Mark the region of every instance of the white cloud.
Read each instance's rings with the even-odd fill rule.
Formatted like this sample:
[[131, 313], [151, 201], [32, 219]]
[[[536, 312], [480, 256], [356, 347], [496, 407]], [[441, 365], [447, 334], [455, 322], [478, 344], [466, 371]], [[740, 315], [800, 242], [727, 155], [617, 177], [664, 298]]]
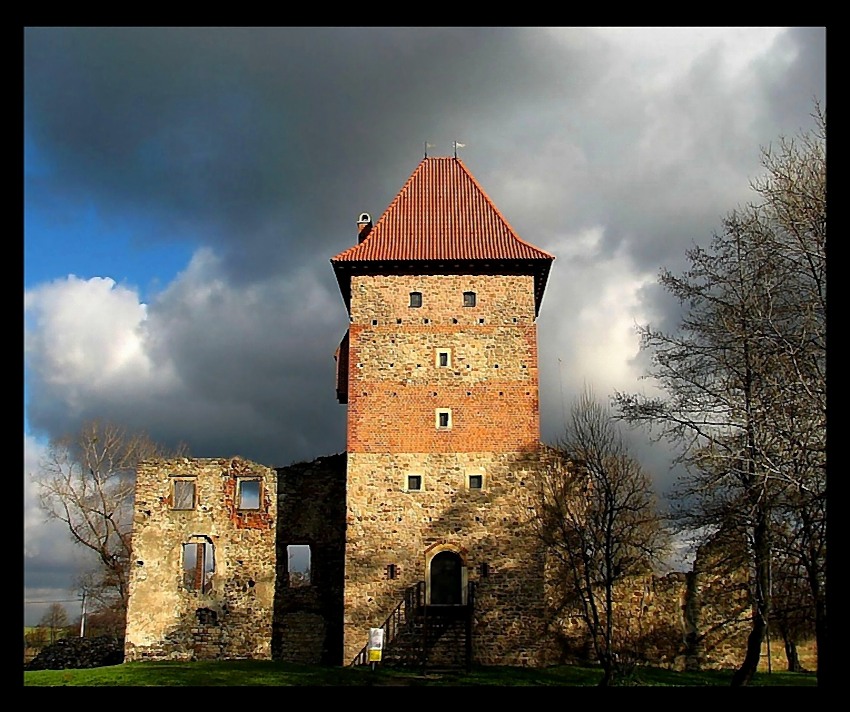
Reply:
[[693, 64], [708, 53], [715, 53], [725, 78], [730, 81], [750, 71], [752, 64], [771, 50], [777, 38], [786, 28], [776, 27], [602, 27], [595, 29], [600, 36], [616, 47], [624, 66], [630, 67], [634, 78], [644, 91], [661, 92], [691, 70]]
[[639, 375], [632, 360], [639, 351], [639, 338], [634, 327], [649, 320], [640, 296], [642, 288], [658, 279], [654, 273], [645, 273], [636, 268], [624, 248], [607, 255], [603, 250], [603, 229], [598, 227], [565, 237], [548, 247], [559, 255], [545, 294], [540, 323], [542, 348], [546, 357], [568, 365], [568, 372], [559, 374], [563, 386], [572, 394], [581, 388], [586, 381], [604, 396], [616, 389], [632, 388]]
[[112, 389], [124, 390], [128, 377], [137, 383], [154, 378], [150, 360], [145, 352], [144, 335], [147, 307], [140, 302], [137, 291], [118, 285], [110, 278], [93, 278], [86, 280], [72, 276], [40, 285], [25, 292], [25, 357], [31, 376], [42, 381], [72, 409], [80, 405], [87, 393], [107, 393]]

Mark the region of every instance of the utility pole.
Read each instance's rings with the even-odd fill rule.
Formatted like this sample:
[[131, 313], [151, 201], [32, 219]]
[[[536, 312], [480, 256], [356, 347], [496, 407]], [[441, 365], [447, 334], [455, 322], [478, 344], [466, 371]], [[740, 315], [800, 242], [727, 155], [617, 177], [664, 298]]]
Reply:
[[86, 612], [86, 592], [84, 588], [82, 591], [82, 607], [80, 629], [80, 637], [83, 638], [85, 634]]

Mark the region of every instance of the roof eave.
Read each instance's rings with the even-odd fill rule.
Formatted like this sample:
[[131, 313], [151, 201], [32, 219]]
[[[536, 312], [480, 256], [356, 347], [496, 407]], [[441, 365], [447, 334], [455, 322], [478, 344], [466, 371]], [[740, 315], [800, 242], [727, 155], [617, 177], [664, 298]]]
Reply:
[[[452, 265], [460, 274], [469, 273], [471, 267], [477, 266], [484, 267], [496, 274], [501, 272], [496, 266], [502, 267], [510, 265], [524, 273], [531, 274], [534, 278], [535, 306], [535, 316], [538, 316], [551, 267], [556, 257], [552, 256], [547, 258], [533, 259], [490, 259], [468, 260], [439, 260], [435, 259], [417, 260], [364, 260], [360, 261], [331, 259], [331, 261], [346, 308], [350, 313], [350, 286], [351, 274], [356, 271], [368, 274], [403, 272], [421, 272], [423, 268], [437, 267], [444, 271], [447, 265]], [[400, 266], [406, 267], [400, 271]], [[522, 267], [529, 267], [524, 271]]]

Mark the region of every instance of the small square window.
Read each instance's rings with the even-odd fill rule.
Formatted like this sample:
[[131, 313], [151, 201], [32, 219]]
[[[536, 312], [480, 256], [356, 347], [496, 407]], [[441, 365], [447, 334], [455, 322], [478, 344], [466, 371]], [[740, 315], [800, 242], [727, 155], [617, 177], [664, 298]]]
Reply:
[[438, 409], [436, 412], [436, 425], [437, 429], [450, 429], [452, 426], [451, 409]]
[[260, 508], [260, 487], [261, 483], [259, 479], [238, 479], [237, 508], [241, 510], [255, 510]]
[[191, 510], [196, 508], [196, 480], [192, 478], [190, 479], [176, 479], [172, 480], [173, 494], [173, 509], [184, 510]]
[[463, 293], [463, 307], [476, 307], [476, 293], [472, 291], [468, 291]]
[[422, 292], [410, 292], [410, 307], [422, 307]]
[[422, 489], [422, 475], [407, 475], [407, 484], [406, 489], [409, 491], [417, 491]]
[[468, 477], [468, 489], [483, 489], [483, 474], [469, 474]]

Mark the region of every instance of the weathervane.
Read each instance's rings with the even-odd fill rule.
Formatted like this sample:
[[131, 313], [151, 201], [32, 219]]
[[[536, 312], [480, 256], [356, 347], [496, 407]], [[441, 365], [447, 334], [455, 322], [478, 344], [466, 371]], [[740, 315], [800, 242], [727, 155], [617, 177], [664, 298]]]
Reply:
[[454, 157], [456, 160], [457, 156], [457, 149], [459, 148], [463, 148], [467, 145], [466, 144], [455, 141], [453, 143], [454, 153]]

